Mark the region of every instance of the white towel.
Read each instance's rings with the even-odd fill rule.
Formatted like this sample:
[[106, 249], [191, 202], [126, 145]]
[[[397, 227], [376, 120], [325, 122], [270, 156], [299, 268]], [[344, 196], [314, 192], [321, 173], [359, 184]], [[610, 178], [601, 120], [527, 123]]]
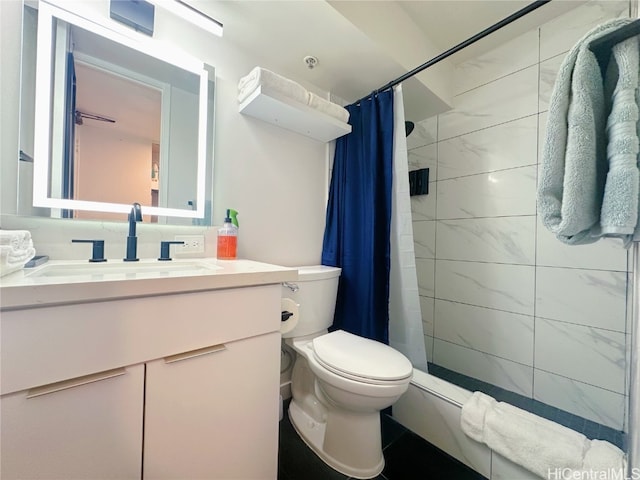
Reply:
[[461, 412], [461, 427], [464, 433], [473, 439], [479, 442], [483, 442], [483, 434], [486, 414], [488, 410], [494, 407], [497, 403], [495, 399], [481, 392], [477, 391], [472, 394], [470, 399], [463, 405]]
[[261, 85], [272, 89], [300, 103], [307, 104], [309, 93], [306, 89], [296, 82], [286, 78], [271, 71], [260, 67], [255, 67], [250, 73], [239, 80], [238, 87], [238, 102], [241, 103]]
[[30, 232], [18, 230], [13, 231], [7, 230], [0, 230], [0, 277], [20, 269], [30, 260], [34, 257], [36, 252], [33, 247], [33, 243]]
[[[626, 467], [625, 457], [622, 451], [608, 442], [599, 440], [589, 440], [582, 434], [558, 424], [503, 402], [497, 402], [491, 397], [480, 392], [475, 392], [463, 406], [461, 412], [461, 427], [464, 433], [474, 440], [484, 443], [497, 453], [543, 478], [547, 479], [550, 472], [567, 469], [567, 472], [596, 472], [597, 478], [624, 478], [619, 475]], [[586, 476], [577, 476], [574, 478], [586, 478]]]
[[505, 403], [501, 402], [486, 412], [483, 440], [491, 449], [543, 478], [547, 478], [549, 470], [557, 468], [580, 469], [582, 465], [584, 456], [589, 447], [589, 440], [583, 435], [575, 431]]
[[[628, 478], [626, 475], [626, 463], [624, 454], [620, 449], [608, 442], [594, 439], [590, 441], [590, 447], [587, 451], [580, 471], [585, 473], [582, 475], [575, 475], [569, 478], [596, 478], [605, 480], [620, 478]], [[591, 477], [586, 476], [591, 474]]]
[[313, 108], [319, 111], [329, 115], [341, 121], [346, 123], [348, 121], [350, 114], [348, 110], [338, 104], [334, 103], [322, 98], [315, 94], [310, 92], [309, 97], [308, 105]]
[[10, 246], [15, 250], [28, 248], [32, 246], [32, 241], [30, 232], [26, 230], [0, 230], [0, 245], [5, 245]]

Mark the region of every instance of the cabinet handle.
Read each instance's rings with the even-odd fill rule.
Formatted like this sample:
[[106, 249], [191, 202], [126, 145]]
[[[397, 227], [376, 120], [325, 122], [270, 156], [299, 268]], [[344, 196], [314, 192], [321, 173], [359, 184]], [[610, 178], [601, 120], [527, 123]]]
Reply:
[[27, 399], [49, 394], [68, 389], [124, 375], [127, 373], [125, 368], [120, 368], [106, 371], [66, 380], [30, 389], [27, 393]]
[[165, 363], [171, 363], [180, 361], [204, 355], [220, 352], [226, 350], [225, 344], [219, 344], [190, 351], [170, 356], [164, 358]]

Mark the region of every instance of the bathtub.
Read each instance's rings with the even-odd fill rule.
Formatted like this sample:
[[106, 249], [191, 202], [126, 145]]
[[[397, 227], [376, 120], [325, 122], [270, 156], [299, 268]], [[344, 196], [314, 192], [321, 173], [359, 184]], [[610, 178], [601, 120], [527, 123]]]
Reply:
[[394, 419], [432, 444], [489, 479], [518, 480], [532, 480], [540, 478], [489, 449], [486, 445], [475, 441], [465, 435], [460, 426], [460, 414], [462, 406], [471, 396], [471, 392], [415, 368], [409, 390], [392, 406], [392, 415]]

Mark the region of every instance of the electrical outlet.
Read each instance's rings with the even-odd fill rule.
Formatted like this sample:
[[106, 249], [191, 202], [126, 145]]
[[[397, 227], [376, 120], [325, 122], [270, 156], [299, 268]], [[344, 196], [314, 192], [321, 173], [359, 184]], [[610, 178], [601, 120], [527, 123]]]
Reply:
[[203, 235], [175, 235], [175, 241], [183, 241], [184, 244], [175, 245], [173, 250], [175, 254], [184, 254], [205, 253], [205, 244]]

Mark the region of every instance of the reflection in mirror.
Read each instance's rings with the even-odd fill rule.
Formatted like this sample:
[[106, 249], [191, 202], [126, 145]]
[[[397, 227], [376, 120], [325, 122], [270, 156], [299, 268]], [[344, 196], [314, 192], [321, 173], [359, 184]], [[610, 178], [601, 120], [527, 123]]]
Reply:
[[[213, 78], [199, 61], [184, 55], [169, 57], [165, 48], [161, 53], [151, 40], [143, 42], [41, 2], [37, 12], [26, 7], [23, 50], [32, 49], [37, 35], [37, 55], [27, 51], [23, 55], [23, 79], [21, 135], [21, 156], [24, 161], [32, 154], [34, 163], [20, 162], [19, 212], [67, 218], [121, 220], [134, 201], [142, 204], [145, 220], [176, 224], [211, 224]], [[33, 205], [24, 206], [29, 190], [24, 183], [29, 177], [33, 178]], [[34, 122], [33, 137], [28, 134], [30, 116]], [[32, 91], [28, 84], [35, 85], [35, 106]], [[36, 57], [36, 67], [27, 64]]]

